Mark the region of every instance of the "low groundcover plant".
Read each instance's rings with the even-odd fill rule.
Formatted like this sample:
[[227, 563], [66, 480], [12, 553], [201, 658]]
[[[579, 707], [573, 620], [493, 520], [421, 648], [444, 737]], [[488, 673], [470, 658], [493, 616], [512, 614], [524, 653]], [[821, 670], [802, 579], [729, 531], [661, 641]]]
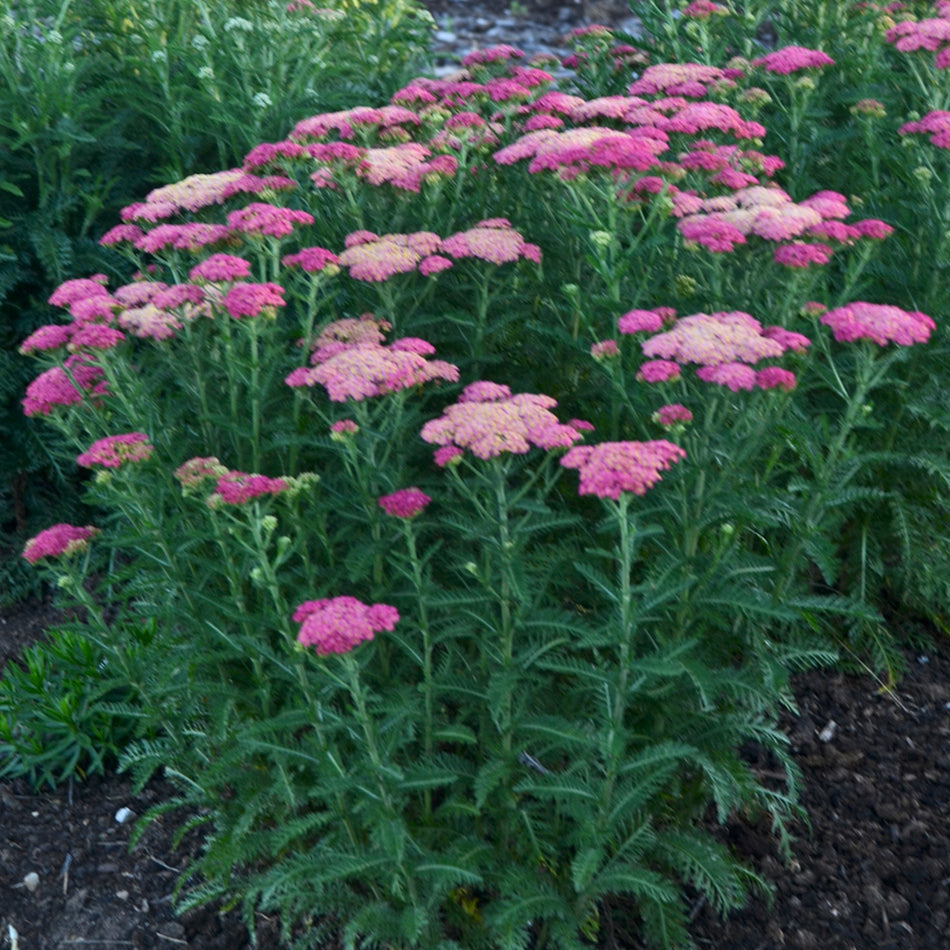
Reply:
[[[865, 578], [842, 577], [838, 546], [882, 494], [873, 476], [894, 457], [867, 449], [878, 400], [888, 405], [936, 323], [920, 310], [855, 298], [892, 227], [878, 218], [854, 218], [855, 201], [827, 187], [796, 195], [773, 181], [786, 162], [760, 150], [767, 126], [742, 114], [757, 69], [781, 76], [825, 68], [827, 59], [798, 47], [726, 70], [648, 65], [626, 91], [584, 96], [554, 88], [551, 74], [507, 46], [470, 57], [464, 78], [413, 80], [382, 107], [359, 106], [302, 119], [284, 140], [255, 145], [240, 167], [184, 179], [147, 193], [102, 240], [139, 267], [133, 281], [113, 288], [103, 274], [64, 282], [50, 298], [69, 317], [36, 330], [20, 347], [45, 367], [25, 391], [23, 410], [55, 426], [85, 469], [96, 525], [59, 525], [28, 543], [25, 553], [83, 607], [90, 634], [117, 669], [134, 668], [143, 722], [121, 760], [140, 783], [160, 767], [179, 784], [191, 825], [204, 826], [205, 849], [179, 893], [183, 906], [219, 898], [281, 913], [286, 930], [310, 945], [337, 931], [347, 947], [580, 947], [595, 941], [613, 914], [635, 914], [653, 946], [687, 946], [686, 886], [727, 912], [760, 883], [708, 830], [708, 821], [765, 814], [787, 848], [798, 778], [774, 718], [791, 700], [789, 673], [835, 656], [831, 626], [873, 631], [880, 621]], [[626, 68], [603, 30], [578, 36], [580, 90]], [[785, 781], [760, 776], [745, 754], [751, 745], [773, 758]], [[106, 593], [90, 584], [108, 562], [122, 567]], [[805, 109], [788, 131], [789, 152], [798, 163]]]

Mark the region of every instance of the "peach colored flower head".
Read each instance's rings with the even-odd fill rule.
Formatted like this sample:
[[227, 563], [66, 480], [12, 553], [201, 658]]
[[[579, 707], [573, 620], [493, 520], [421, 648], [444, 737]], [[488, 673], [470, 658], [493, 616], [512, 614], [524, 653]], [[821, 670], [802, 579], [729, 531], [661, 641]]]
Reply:
[[582, 436], [573, 426], [560, 423], [550, 410], [558, 404], [552, 397], [536, 394], [511, 394], [508, 388], [489, 383], [474, 383], [477, 390], [467, 387], [458, 402], [446, 408], [440, 418], [430, 421], [423, 426], [420, 436], [428, 443], [471, 451], [477, 458], [488, 459], [506, 453], [525, 454], [534, 446], [547, 450], [570, 446]]
[[680, 364], [693, 363], [708, 366], [731, 362], [754, 363], [764, 358], [779, 356], [784, 351], [780, 343], [764, 335], [761, 324], [748, 314], [740, 311], [710, 313], [700, 313], [678, 319], [670, 330], [651, 337], [641, 345], [646, 357], [673, 360]]

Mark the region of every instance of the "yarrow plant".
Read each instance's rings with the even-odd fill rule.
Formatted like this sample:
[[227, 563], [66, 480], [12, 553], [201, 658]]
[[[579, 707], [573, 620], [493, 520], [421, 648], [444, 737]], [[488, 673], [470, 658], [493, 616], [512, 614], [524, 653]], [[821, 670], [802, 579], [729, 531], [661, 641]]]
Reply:
[[[764, 23], [768, 5], [688, 4], [679, 17], [657, 8], [653, 34], [640, 51], [596, 27], [574, 36], [576, 79], [561, 79], [511, 46], [477, 51], [456, 78], [416, 78], [381, 105], [351, 104], [302, 118], [225, 170], [184, 176], [128, 205], [102, 243], [138, 267], [125, 284], [100, 275], [66, 281], [48, 299], [60, 314], [22, 337], [21, 353], [41, 366], [21, 401], [68, 439], [67, 461], [101, 470], [87, 487], [102, 530], [59, 526], [23, 554], [45, 571], [128, 566], [109, 588], [118, 603], [107, 624], [90, 594], [87, 623], [120, 658], [132, 630], [152, 629], [141, 700], [147, 728], [121, 759], [138, 783], [163, 766], [182, 786], [177, 803], [205, 818], [203, 851], [181, 888], [185, 906], [218, 897], [280, 917], [300, 940], [406, 947], [580, 947], [607, 932], [620, 895], [632, 901], [644, 939], [657, 947], [688, 946], [687, 886], [728, 912], [758, 881], [707, 831], [707, 821], [767, 816], [787, 847], [798, 778], [774, 719], [791, 702], [790, 671], [864, 649], [886, 670], [869, 549], [887, 561], [883, 507], [904, 505], [903, 488], [877, 484], [924, 415], [901, 412], [912, 369], [936, 340], [938, 319], [884, 292], [885, 249], [911, 231], [812, 156], [811, 116], [846, 60], [828, 37], [785, 38], [768, 53], [735, 39], [743, 61], [676, 61], [671, 46], [714, 56], [719, 38]], [[786, 782], [765, 787], [744, 754], [752, 742], [776, 758]], [[885, 116], [857, 96], [842, 111], [865, 142]], [[908, 149], [932, 148], [942, 120], [928, 115], [902, 131]], [[918, 477], [906, 484], [917, 505], [946, 493]], [[239, 45], [249, 32], [237, 17], [222, 35]], [[81, 598], [89, 585], [73, 580], [62, 588]], [[916, 471], [945, 470], [929, 455]], [[843, 567], [840, 551], [863, 552]]]

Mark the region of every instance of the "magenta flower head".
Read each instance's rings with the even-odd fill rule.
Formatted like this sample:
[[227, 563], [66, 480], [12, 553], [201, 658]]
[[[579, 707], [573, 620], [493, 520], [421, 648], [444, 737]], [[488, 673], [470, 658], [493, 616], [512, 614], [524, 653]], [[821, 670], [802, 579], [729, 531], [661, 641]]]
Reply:
[[936, 325], [929, 316], [919, 312], [909, 312], [893, 306], [875, 304], [859, 301], [826, 312], [820, 318], [820, 322], [830, 327], [835, 339], [840, 342], [849, 342], [859, 339], [868, 339], [882, 347], [891, 342], [901, 345], [908, 345], [927, 342]]
[[232, 318], [238, 319], [246, 316], [254, 317], [262, 314], [266, 316], [274, 315], [276, 307], [284, 306], [283, 289], [279, 284], [269, 283], [236, 283], [227, 291], [222, 304]]
[[341, 596], [335, 598], [304, 602], [297, 607], [292, 617], [293, 621], [302, 624], [296, 640], [304, 646], [313, 646], [318, 656], [348, 653], [361, 642], [372, 640], [375, 632], [392, 631], [400, 618], [398, 612], [394, 607], [383, 604], [367, 605], [352, 596]]
[[563, 467], [577, 469], [580, 474], [579, 495], [590, 495], [617, 500], [624, 491], [641, 496], [661, 479], [660, 473], [686, 456], [685, 449], [666, 440], [610, 442], [590, 446], [574, 446], [560, 460]]
[[407, 519], [414, 517], [423, 511], [431, 501], [431, 497], [415, 487], [410, 487], [379, 498], [379, 504], [387, 514], [396, 517]]
[[762, 67], [768, 72], [776, 74], [785, 75], [805, 69], [821, 67], [834, 64], [834, 60], [822, 51], [792, 45], [774, 51], [752, 61], [752, 65]]
[[144, 433], [134, 432], [105, 437], [94, 442], [87, 451], [78, 456], [76, 460], [79, 465], [88, 468], [96, 467], [117, 469], [125, 465], [148, 459], [152, 453], [153, 447]]
[[251, 264], [246, 260], [237, 256], [224, 253], [218, 253], [212, 255], [191, 269], [189, 273], [189, 280], [194, 281], [202, 280], [216, 282], [241, 280], [251, 275]]
[[653, 414], [652, 419], [665, 428], [670, 428], [679, 424], [683, 424], [691, 422], [693, 418], [692, 412], [686, 407], [681, 404], [675, 403], [662, 406]]
[[43, 372], [27, 386], [25, 397], [21, 402], [26, 416], [47, 415], [57, 406], [81, 405], [85, 395], [106, 395], [107, 389], [102, 369], [90, 361], [82, 354], [74, 354], [65, 361], [64, 367], [55, 366]]
[[22, 555], [31, 565], [44, 558], [56, 558], [64, 555], [68, 556], [86, 549], [89, 539], [98, 533], [98, 529], [92, 526], [81, 527], [62, 523], [53, 526], [41, 532], [26, 543]]
[[228, 471], [218, 477], [214, 491], [208, 498], [208, 506], [214, 508], [222, 504], [237, 505], [265, 495], [277, 495], [287, 490], [291, 485], [283, 478], [273, 478], [258, 474], [249, 474], [237, 471]]

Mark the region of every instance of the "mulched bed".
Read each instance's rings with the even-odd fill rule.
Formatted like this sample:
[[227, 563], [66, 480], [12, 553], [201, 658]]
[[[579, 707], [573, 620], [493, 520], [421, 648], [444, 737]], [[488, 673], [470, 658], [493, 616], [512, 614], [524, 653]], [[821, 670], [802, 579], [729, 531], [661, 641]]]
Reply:
[[[783, 866], [768, 828], [735, 823], [722, 830], [731, 847], [776, 887], [773, 906], [758, 898], [724, 923], [703, 903], [696, 905], [692, 933], [700, 950], [947, 950], [950, 936], [950, 642], [938, 640], [933, 647], [907, 651], [907, 673], [892, 693], [882, 692], [871, 676], [818, 671], [797, 676], [794, 687], [801, 714], [784, 721], [804, 780], [803, 800], [812, 828], [798, 827], [792, 864]], [[9, 946], [9, 926], [17, 931], [20, 950], [62, 950], [85, 947], [190, 947], [196, 950], [239, 950], [250, 945], [238, 913], [204, 909], [176, 918], [171, 897], [176, 874], [199, 843], [191, 837], [179, 851], [171, 850], [172, 821], [153, 824], [130, 853], [128, 845], [134, 822], [117, 823], [115, 813], [124, 807], [139, 815], [171, 793], [165, 782], [155, 781], [134, 797], [124, 776], [111, 775], [36, 794], [22, 781], [0, 783], [0, 948]], [[0, 663], [13, 659], [56, 618], [49, 605], [35, 604], [0, 613]], [[639, 950], [635, 930], [614, 917], [604, 936], [604, 950]], [[278, 948], [279, 922], [258, 916], [258, 947], [268, 950]], [[31, 872], [39, 878], [34, 891], [23, 883]]]

